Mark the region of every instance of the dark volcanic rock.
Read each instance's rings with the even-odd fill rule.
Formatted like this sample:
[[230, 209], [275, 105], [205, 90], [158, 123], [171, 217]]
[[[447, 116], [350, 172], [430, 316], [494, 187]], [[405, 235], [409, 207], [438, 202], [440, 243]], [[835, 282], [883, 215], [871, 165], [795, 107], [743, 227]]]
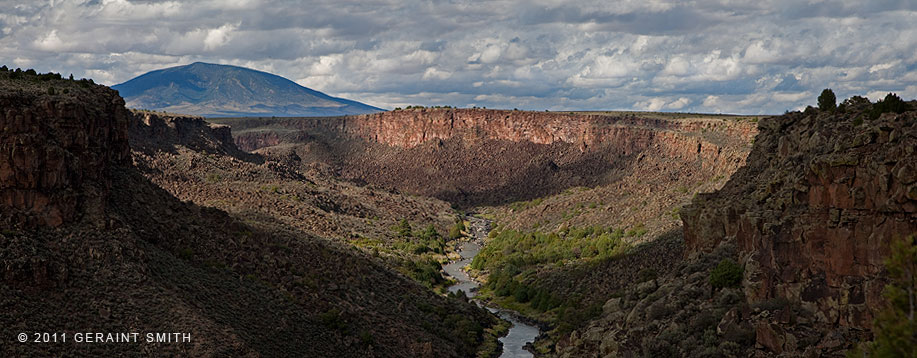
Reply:
[[[712, 249], [722, 241], [735, 241], [745, 268], [744, 290], [751, 304], [775, 299], [786, 299], [814, 313], [818, 324], [827, 332], [836, 328], [869, 329], [875, 313], [882, 302], [884, 260], [891, 240], [917, 232], [917, 198], [910, 194], [916, 189], [914, 170], [917, 165], [917, 112], [889, 114], [857, 126], [854, 120], [861, 113], [804, 115], [793, 113], [760, 122], [760, 132], [746, 163], [720, 191], [698, 197], [681, 212], [688, 254]], [[786, 339], [764, 325], [759, 325], [759, 342], [772, 351], [787, 350]]]
[[[28, 226], [41, 225], [56, 226], [78, 219], [83, 215], [98, 216], [104, 213], [104, 202], [111, 183], [107, 174], [111, 166], [129, 163], [130, 157], [127, 138], [128, 113], [116, 91], [98, 85], [77, 86], [75, 81], [55, 80], [38, 84], [0, 76], [0, 173], [0, 212], [11, 221]], [[48, 94], [51, 87], [56, 87], [56, 94]]]

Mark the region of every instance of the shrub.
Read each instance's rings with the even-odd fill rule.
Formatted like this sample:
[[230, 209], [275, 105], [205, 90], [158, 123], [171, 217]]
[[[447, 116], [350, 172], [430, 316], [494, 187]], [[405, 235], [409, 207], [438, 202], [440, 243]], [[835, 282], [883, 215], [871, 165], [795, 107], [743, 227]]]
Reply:
[[513, 295], [514, 299], [518, 302], [523, 303], [528, 302], [530, 298], [529, 295], [529, 290], [527, 286], [523, 285], [519, 284], [521, 285], [518, 285]]
[[406, 219], [402, 219], [394, 228], [398, 236], [403, 238], [412, 236], [412, 228], [410, 224]]
[[346, 321], [342, 318], [341, 311], [337, 309], [331, 309], [319, 315], [319, 320], [321, 324], [330, 329], [340, 330], [346, 327]]
[[712, 286], [717, 289], [727, 287], [737, 287], [740, 285], [743, 275], [743, 268], [734, 261], [728, 258], [725, 258], [711, 271], [709, 280]]
[[873, 104], [866, 98], [861, 96], [852, 96], [841, 103], [849, 109], [858, 109], [865, 108]]
[[650, 268], [642, 268], [638, 273], [638, 278], [639, 282], [644, 282], [652, 280], [657, 278], [658, 274], [657, 273], [654, 269]]
[[465, 228], [462, 218], [457, 218], [454, 224], [450, 229], [448, 235], [448, 239], [452, 240], [457, 239], [462, 237], [462, 232]]
[[56, 91], [54, 87], [52, 86], [53, 87], [49, 87], [47, 91], [47, 94], [52, 96], [56, 94]]

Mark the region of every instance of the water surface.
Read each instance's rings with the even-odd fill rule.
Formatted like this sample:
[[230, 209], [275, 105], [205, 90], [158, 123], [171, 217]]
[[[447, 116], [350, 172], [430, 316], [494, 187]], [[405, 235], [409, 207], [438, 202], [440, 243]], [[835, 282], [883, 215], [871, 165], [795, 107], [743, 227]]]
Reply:
[[[487, 307], [485, 308], [513, 324], [507, 335], [499, 339], [503, 346], [502, 358], [512, 358], [533, 357], [532, 353], [524, 349], [525, 345], [534, 341], [540, 332], [537, 327], [523, 323], [516, 318], [516, 312], [500, 308]], [[462, 268], [470, 264], [473, 259], [479, 252], [482, 246], [478, 241], [484, 239], [479, 233], [487, 231], [477, 227], [472, 227], [471, 231], [475, 236], [476, 241], [463, 242], [459, 248], [461, 259], [443, 266], [444, 271], [459, 282], [447, 289], [451, 292], [464, 291], [468, 297], [472, 297], [476, 294], [476, 290], [479, 286], [478, 282], [472, 280]], [[486, 223], [472, 221], [472, 226], [486, 225]]]

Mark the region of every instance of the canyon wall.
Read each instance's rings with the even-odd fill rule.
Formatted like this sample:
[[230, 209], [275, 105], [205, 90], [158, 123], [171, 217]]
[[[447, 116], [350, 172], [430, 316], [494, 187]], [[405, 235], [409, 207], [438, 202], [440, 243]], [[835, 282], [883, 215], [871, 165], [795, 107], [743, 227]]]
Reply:
[[[820, 113], [816, 116], [793, 113], [763, 121], [746, 166], [740, 169], [720, 191], [699, 196], [681, 211], [688, 254], [711, 250], [723, 241], [734, 241], [739, 249], [741, 262], [745, 268], [744, 288], [751, 304], [777, 299], [785, 299], [815, 314], [816, 324], [827, 327], [826, 331], [869, 329], [875, 313], [882, 303], [884, 261], [891, 240], [917, 232], [917, 112], [884, 115], [876, 120], [863, 122], [861, 113]], [[773, 318], [756, 320], [757, 341], [775, 354], [796, 348], [796, 339]], [[824, 341], [819, 346], [830, 346], [838, 342]]]
[[78, 219], [83, 215], [98, 216], [104, 212], [104, 202], [111, 183], [106, 175], [111, 165], [129, 163], [130, 157], [127, 138], [128, 113], [121, 98], [116, 91], [97, 85], [77, 86], [75, 81], [53, 80], [50, 86], [57, 86], [57, 91], [48, 90], [49, 84], [40, 85], [22, 80], [3, 79], [0, 88], [0, 174], [0, 211], [7, 220], [27, 226], [41, 225], [56, 226]]
[[[230, 125], [237, 145], [243, 150], [256, 151], [275, 160], [333, 171], [345, 179], [424, 196], [436, 197], [462, 207], [503, 204], [557, 194], [571, 187], [590, 187], [652, 180], [667, 189], [695, 185], [718, 178], [727, 177], [743, 164], [756, 130], [756, 123], [748, 119], [724, 116], [642, 117], [630, 115], [511, 111], [475, 109], [412, 109], [356, 116], [319, 118], [253, 118], [216, 120]], [[692, 183], [678, 181], [689, 177]]]
[[284, 143], [308, 141], [316, 133], [332, 133], [350, 138], [358, 138], [399, 148], [413, 148], [426, 143], [459, 138], [471, 142], [486, 140], [514, 142], [526, 142], [544, 145], [563, 144], [576, 146], [580, 151], [607, 150], [611, 147], [621, 155], [625, 156], [651, 148], [660, 150], [662, 154], [681, 159], [701, 159], [704, 166], [725, 166], [735, 170], [743, 161], [748, 150], [734, 150], [746, 146], [757, 132], [755, 123], [731, 120], [727, 117], [713, 118], [675, 119], [649, 118], [621, 115], [587, 114], [476, 109], [411, 109], [343, 117], [260, 120], [268, 129], [247, 132], [234, 128], [236, 144], [242, 149], [251, 151]]

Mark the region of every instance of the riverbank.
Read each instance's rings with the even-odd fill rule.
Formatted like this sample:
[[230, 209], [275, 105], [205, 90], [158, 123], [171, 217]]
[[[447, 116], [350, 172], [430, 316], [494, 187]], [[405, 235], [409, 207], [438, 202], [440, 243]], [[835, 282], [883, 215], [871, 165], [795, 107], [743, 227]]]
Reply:
[[460, 243], [456, 249], [461, 259], [443, 265], [443, 270], [457, 282], [448, 288], [449, 292], [454, 293], [461, 291], [479, 305], [498, 315], [499, 317], [512, 323], [507, 335], [498, 339], [503, 345], [503, 352], [500, 358], [534, 357], [531, 348], [534, 341], [541, 333], [540, 324], [531, 324], [531, 320], [514, 311], [503, 308], [484, 301], [473, 299], [476, 295], [480, 284], [468, 275], [464, 269], [480, 251], [484, 244], [487, 233], [488, 221], [484, 219], [469, 217], [469, 227], [467, 231], [471, 234], [470, 240]]

